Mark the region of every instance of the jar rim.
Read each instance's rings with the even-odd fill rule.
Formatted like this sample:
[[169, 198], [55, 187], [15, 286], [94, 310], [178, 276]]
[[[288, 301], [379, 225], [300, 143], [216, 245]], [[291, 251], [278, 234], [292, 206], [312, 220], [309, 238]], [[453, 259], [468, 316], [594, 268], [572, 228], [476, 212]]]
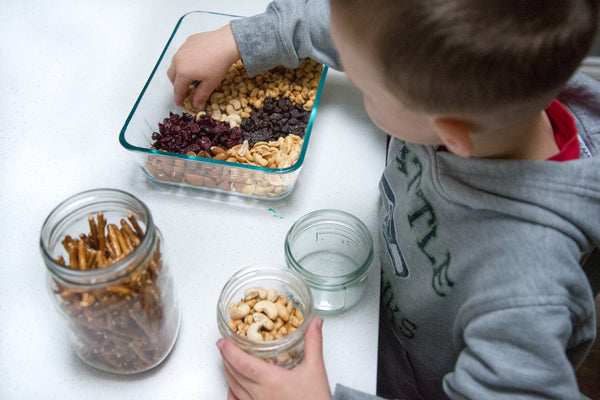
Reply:
[[[290, 269], [299, 273], [309, 286], [318, 289], [328, 291], [335, 291], [339, 289], [353, 284], [364, 276], [368, 271], [372, 263], [374, 255], [373, 246], [373, 238], [371, 232], [362, 221], [353, 215], [345, 211], [337, 209], [320, 209], [306, 214], [296, 221], [289, 229], [285, 239], [284, 247], [286, 263]], [[327, 221], [353, 228], [360, 234], [361, 238], [370, 249], [365, 259], [359, 267], [349, 273], [333, 277], [329, 276], [325, 277], [316, 273], [306, 270], [293, 256], [291, 240], [295, 234], [304, 230], [316, 223]]]
[[[89, 288], [102, 286], [121, 279], [136, 269], [130, 268], [132, 260], [138, 260], [141, 254], [146, 254], [145, 259], [152, 256], [147, 250], [153, 247], [156, 240], [156, 229], [150, 212], [145, 203], [135, 196], [123, 190], [112, 188], [98, 188], [84, 191], [71, 196], [59, 203], [49, 214], [42, 225], [39, 242], [40, 249], [47, 268], [54, 278], [65, 284], [82, 288]], [[121, 259], [104, 267], [86, 270], [72, 269], [59, 264], [50, 254], [47, 246], [53, 233], [56, 222], [66, 220], [76, 212], [93, 204], [107, 204], [111, 202], [121, 202], [127, 201], [139, 208], [144, 216], [145, 231], [140, 244], [130, 253]], [[105, 199], [92, 201], [95, 196], [107, 196]], [[134, 264], [137, 265], [144, 265], [144, 261]], [[54, 220], [61, 216], [59, 221]]]

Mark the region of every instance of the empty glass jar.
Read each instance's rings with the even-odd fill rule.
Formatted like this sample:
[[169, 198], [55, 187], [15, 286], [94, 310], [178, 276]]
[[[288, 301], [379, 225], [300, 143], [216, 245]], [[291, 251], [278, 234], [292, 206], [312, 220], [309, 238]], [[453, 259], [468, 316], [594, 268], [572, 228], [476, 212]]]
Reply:
[[343, 211], [331, 209], [325, 209], [309, 213], [295, 222], [288, 232], [285, 241], [285, 257], [288, 267], [301, 275], [311, 289], [316, 312], [322, 314], [333, 314], [348, 310], [358, 304], [364, 294], [369, 270], [373, 257], [373, 241], [371, 233], [361, 221], [352, 215]]

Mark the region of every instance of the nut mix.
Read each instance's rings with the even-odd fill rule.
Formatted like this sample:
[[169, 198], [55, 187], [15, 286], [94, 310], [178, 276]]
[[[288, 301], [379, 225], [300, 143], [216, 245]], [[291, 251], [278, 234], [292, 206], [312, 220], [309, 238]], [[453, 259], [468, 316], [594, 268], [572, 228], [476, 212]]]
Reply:
[[[169, 346], [163, 314], [163, 303], [161, 293], [161, 271], [163, 266], [159, 242], [150, 257], [144, 260], [144, 264], [136, 268], [116, 283], [108, 286], [87, 288], [73, 288], [54, 279], [54, 291], [60, 298], [59, 306], [70, 320], [71, 326], [83, 348], [80, 354], [87, 361], [109, 370], [128, 373], [143, 370], [156, 364], [165, 354], [165, 346]], [[62, 243], [68, 255], [68, 265], [62, 255], [56, 256], [56, 262], [67, 268], [78, 270], [88, 270], [106, 267], [130, 254], [142, 241], [144, 234], [133, 214], [128, 216], [129, 223], [123, 218], [120, 222], [120, 228], [115, 224], [108, 224], [102, 212], [98, 212], [96, 221], [91, 215], [88, 220], [90, 229], [90, 234], [80, 234], [76, 240], [67, 234]]]
[[[183, 111], [192, 115], [203, 114], [209, 115], [215, 119], [240, 125], [242, 118], [249, 118], [252, 105], [257, 109], [261, 108], [266, 97], [273, 97], [277, 99], [284, 96], [296, 104], [301, 104], [306, 111], [312, 110], [323, 69], [322, 65], [307, 57], [296, 69], [290, 69], [280, 66], [264, 72], [253, 77], [249, 77], [241, 60], [234, 63], [229, 70], [225, 78], [212, 94], [204, 111], [196, 109], [192, 104], [194, 86], [191, 87], [192, 91], [184, 101]], [[237, 114], [240, 118], [232, 117]]]
[[228, 310], [230, 318], [229, 328], [240, 336], [259, 342], [277, 340], [293, 332], [303, 322], [303, 315], [299, 307], [294, 307], [294, 301], [279, 293], [274, 289], [266, 289], [262, 287], [253, 287], [245, 290], [243, 299], [237, 304], [233, 302], [228, 305]]
[[[190, 85], [190, 93], [184, 101], [183, 115], [172, 114], [159, 125], [159, 131], [152, 135], [154, 149], [229, 162], [276, 169], [288, 168], [298, 160], [304, 141], [304, 137], [324, 67], [311, 59], [305, 59], [297, 69], [290, 69], [280, 66], [251, 78], [248, 75], [241, 60], [233, 64], [224, 80], [212, 94], [203, 111], [195, 109], [192, 104], [194, 85]], [[270, 197], [279, 197], [296, 178], [283, 175], [276, 175], [253, 170], [243, 171], [233, 170], [218, 164], [202, 163], [158, 156], [147, 157], [146, 169], [150, 175], [159, 180], [238, 192], [243, 194]]]

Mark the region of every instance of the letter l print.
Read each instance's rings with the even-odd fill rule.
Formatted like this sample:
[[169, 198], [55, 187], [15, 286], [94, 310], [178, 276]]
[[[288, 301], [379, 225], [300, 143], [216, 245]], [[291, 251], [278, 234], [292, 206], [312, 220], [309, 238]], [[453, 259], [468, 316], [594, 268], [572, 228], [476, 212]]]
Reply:
[[406, 278], [410, 274], [406, 263], [399, 246], [396, 235], [394, 216], [394, 209], [396, 200], [393, 192], [385, 176], [383, 176], [380, 182], [381, 190], [386, 208], [386, 215], [383, 222], [382, 229], [382, 233], [386, 243], [387, 250], [392, 262], [396, 276]]

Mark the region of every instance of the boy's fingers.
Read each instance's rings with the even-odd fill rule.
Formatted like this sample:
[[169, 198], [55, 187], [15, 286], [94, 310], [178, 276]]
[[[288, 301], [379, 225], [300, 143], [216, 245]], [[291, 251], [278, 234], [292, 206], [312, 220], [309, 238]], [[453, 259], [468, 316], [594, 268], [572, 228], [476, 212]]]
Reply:
[[179, 74], [175, 77], [175, 81], [173, 82], [174, 90], [174, 101], [177, 106], [181, 106], [186, 95], [189, 89], [189, 85], [194, 81]]
[[171, 83], [173, 84], [175, 80], [176, 74], [176, 68], [174, 64], [175, 63], [171, 63], [167, 71], [167, 75]]
[[224, 371], [227, 382], [229, 387], [228, 394], [228, 399], [240, 400], [245, 399], [252, 399], [248, 393], [245, 389], [235, 377], [230, 370], [228, 366], [224, 362]]
[[314, 317], [309, 326], [305, 335], [304, 352], [304, 361], [310, 364], [318, 363], [323, 364], [322, 346], [323, 342], [322, 329], [323, 319], [320, 317]]
[[242, 400], [234, 394], [231, 390], [231, 388], [229, 388], [228, 393], [227, 400]]
[[223, 362], [235, 378], [239, 381], [244, 379], [253, 383], [258, 382], [261, 374], [264, 374], [269, 369], [274, 367], [268, 364], [263, 360], [257, 357], [252, 356], [246, 353], [229, 340], [225, 339], [220, 339], [217, 343], [220, 350]]
[[201, 81], [197, 87], [194, 95], [193, 102], [194, 107], [201, 110], [204, 109], [205, 104], [209, 98], [217, 84], [213, 85], [211, 81]]

